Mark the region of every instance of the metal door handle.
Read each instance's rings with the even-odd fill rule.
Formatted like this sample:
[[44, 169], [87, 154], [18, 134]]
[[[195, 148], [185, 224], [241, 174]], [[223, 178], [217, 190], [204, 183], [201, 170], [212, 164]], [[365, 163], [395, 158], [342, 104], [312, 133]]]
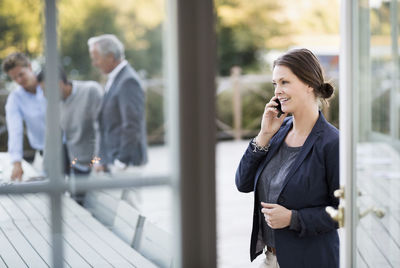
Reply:
[[372, 212], [373, 213], [379, 218], [383, 218], [385, 215], [385, 213], [382, 209], [378, 208], [374, 207], [376, 206], [372, 206], [370, 207], [363, 212], [359, 213], [359, 219], [360, 219], [364, 217], [367, 215]]
[[[330, 216], [333, 220], [337, 221], [339, 225], [339, 227], [343, 227], [344, 225], [344, 207], [342, 204], [345, 197], [345, 191], [343, 186], [341, 186], [340, 189], [335, 190], [334, 192], [334, 196], [340, 199], [340, 204], [338, 208], [339, 209], [336, 209], [330, 206], [326, 207], [326, 211]], [[372, 206], [368, 208], [365, 211], [358, 214], [358, 218], [360, 219], [371, 213], [375, 214], [378, 218], [382, 218], [386, 215], [385, 214], [384, 210], [376, 207]], [[360, 191], [358, 191], [358, 196], [360, 196], [365, 195]]]
[[327, 206], [325, 209], [326, 211], [334, 221], [338, 222], [340, 228], [343, 227], [344, 227], [344, 207], [340, 205], [338, 209], [333, 208], [335, 207]]

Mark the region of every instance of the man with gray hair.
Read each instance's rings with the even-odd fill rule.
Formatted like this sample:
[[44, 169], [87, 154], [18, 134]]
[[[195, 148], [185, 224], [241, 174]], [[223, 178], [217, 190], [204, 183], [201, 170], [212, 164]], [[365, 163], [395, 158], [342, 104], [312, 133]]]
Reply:
[[96, 167], [96, 171], [103, 171], [107, 170], [107, 166], [112, 165], [119, 169], [124, 169], [130, 165], [137, 166], [144, 165], [147, 161], [147, 145], [145, 119], [145, 93], [139, 81], [139, 77], [135, 71], [125, 59], [124, 46], [115, 35], [107, 34], [93, 37], [88, 40], [89, 51], [93, 66], [97, 67], [104, 74], [108, 75], [108, 79], [105, 87], [105, 92], [98, 117], [100, 136], [99, 153], [100, 161], [100, 165]]

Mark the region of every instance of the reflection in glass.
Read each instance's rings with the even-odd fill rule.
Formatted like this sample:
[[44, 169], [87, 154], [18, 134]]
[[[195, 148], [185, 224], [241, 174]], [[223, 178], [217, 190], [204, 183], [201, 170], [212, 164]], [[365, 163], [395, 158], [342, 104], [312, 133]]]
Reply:
[[[123, 187], [119, 184], [111, 185], [116, 189], [89, 190], [99, 186], [100, 181], [117, 182], [158, 177], [168, 177], [170, 173], [169, 147], [165, 144], [164, 93], [162, 62], [162, 24], [164, 20], [164, 2], [159, 0], [145, 1], [94, 1], [62, 0], [57, 2], [60, 63], [59, 87], [61, 91], [60, 108], [61, 116], [60, 125], [51, 126], [53, 130], [62, 129], [63, 143], [51, 145], [63, 147], [64, 170], [63, 174], [70, 190], [67, 194], [54, 189], [48, 190], [62, 194], [63, 203], [63, 216], [64, 266], [69, 267], [133, 267], [170, 266], [172, 262], [172, 198], [170, 185], [146, 187]], [[27, 195], [8, 195], [0, 196], [1, 231], [2, 241], [8, 240], [10, 235], [15, 233], [30, 243], [37, 252], [28, 266], [33, 267], [51, 266], [51, 211], [47, 193]], [[21, 40], [0, 41], [1, 59], [15, 50], [26, 52], [32, 64], [32, 77], [37, 76], [38, 83], [47, 80], [40, 72], [45, 66], [44, 57], [41, 0], [34, 0], [24, 4], [7, 0], [5, 5], [16, 7], [5, 12], [0, 6], [0, 18], [4, 17], [12, 24], [10, 18], [24, 18], [23, 23], [16, 19], [17, 25], [2, 36], [16, 36], [19, 28], [26, 29]], [[33, 185], [33, 181], [44, 180], [35, 185], [45, 185], [48, 181], [42, 163], [41, 150], [25, 137], [24, 150], [36, 156], [33, 163], [22, 160], [24, 186]], [[6, 153], [7, 130], [3, 110], [0, 117], [1, 152], [0, 157], [0, 184], [9, 184], [12, 171], [10, 154]], [[10, 242], [8, 248], [16, 247], [21, 251], [9, 250], [7, 255], [0, 254], [7, 265], [13, 267], [22, 267], [19, 260], [31, 251], [22, 244], [18, 247]], [[96, 41], [90, 50], [87, 40], [103, 34], [111, 34], [120, 40], [120, 57], [116, 57], [114, 47], [106, 44], [105, 49]], [[4, 107], [7, 96], [16, 86], [1, 72], [0, 89], [6, 84], [7, 90], [1, 91], [0, 105]], [[47, 159], [44, 166], [51, 165], [63, 159]], [[41, 90], [49, 92], [54, 89], [45, 87], [42, 82]], [[85, 183], [85, 191], [79, 190], [80, 182]], [[104, 162], [108, 166], [103, 170], [97, 170]], [[33, 5], [26, 14], [26, 5]], [[116, 58], [120, 61], [115, 65], [112, 60]], [[91, 52], [100, 53], [91, 57]], [[46, 104], [40, 107], [46, 111]], [[122, 74], [126, 68], [128, 75]], [[29, 148], [29, 143], [35, 150]]]
[[[359, 89], [360, 98], [367, 95], [370, 102], [360, 103], [362, 112], [354, 118], [355, 122], [360, 122], [361, 127], [370, 119], [371, 125], [368, 134], [361, 137], [357, 140], [356, 151], [356, 171], [357, 185], [360, 195], [357, 199], [358, 212], [360, 216], [357, 226], [357, 267], [395, 267], [400, 264], [399, 211], [400, 200], [397, 195], [400, 190], [400, 164], [399, 139], [398, 134], [400, 122], [394, 119], [398, 118], [399, 107], [398, 96], [399, 89], [398, 76], [398, 37], [396, 31], [398, 20], [394, 15], [399, 11], [395, 1], [370, 1], [369, 16], [363, 17], [360, 25], [369, 25], [369, 32], [359, 40], [359, 44], [369, 43], [369, 53], [365, 50], [360, 55], [360, 62], [368, 62], [370, 68], [361, 65], [354, 71], [359, 72], [359, 76], [368, 78], [371, 84]], [[380, 218], [380, 212], [384, 212], [384, 217]], [[364, 8], [360, 7], [360, 14]]]

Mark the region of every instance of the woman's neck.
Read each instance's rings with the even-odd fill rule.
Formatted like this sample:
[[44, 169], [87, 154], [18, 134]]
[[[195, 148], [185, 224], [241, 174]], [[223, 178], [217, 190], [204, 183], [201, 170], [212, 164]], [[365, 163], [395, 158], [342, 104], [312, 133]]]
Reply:
[[310, 107], [310, 109], [304, 109], [300, 111], [293, 114], [293, 128], [292, 130], [294, 135], [308, 136], [315, 124], [319, 117], [319, 115], [318, 106], [314, 107]]
[[319, 115], [318, 106], [307, 108], [304, 109], [293, 114], [293, 128], [289, 132], [285, 139], [286, 144], [291, 147], [296, 147], [303, 146], [306, 140], [315, 124], [318, 119]]

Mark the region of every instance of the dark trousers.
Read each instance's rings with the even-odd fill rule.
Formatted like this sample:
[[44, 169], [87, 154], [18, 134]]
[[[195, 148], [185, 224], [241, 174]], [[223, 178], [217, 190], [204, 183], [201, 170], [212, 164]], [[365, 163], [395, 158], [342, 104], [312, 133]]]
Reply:
[[23, 157], [23, 159], [27, 162], [31, 164], [34, 162], [36, 151], [38, 151], [42, 157], [43, 155], [43, 150], [36, 150], [32, 151], [28, 151], [28, 153], [26, 152], [24, 152]]
[[[68, 150], [66, 144], [63, 144], [64, 158], [64, 173], [70, 177], [70, 179], [81, 179], [90, 174], [91, 170], [89, 167], [88, 170], [82, 170], [74, 166], [71, 161], [69, 157]], [[78, 193], [71, 193], [71, 196], [78, 204], [83, 205], [83, 202], [85, 197], [85, 193], [84, 192], [80, 192]]]

